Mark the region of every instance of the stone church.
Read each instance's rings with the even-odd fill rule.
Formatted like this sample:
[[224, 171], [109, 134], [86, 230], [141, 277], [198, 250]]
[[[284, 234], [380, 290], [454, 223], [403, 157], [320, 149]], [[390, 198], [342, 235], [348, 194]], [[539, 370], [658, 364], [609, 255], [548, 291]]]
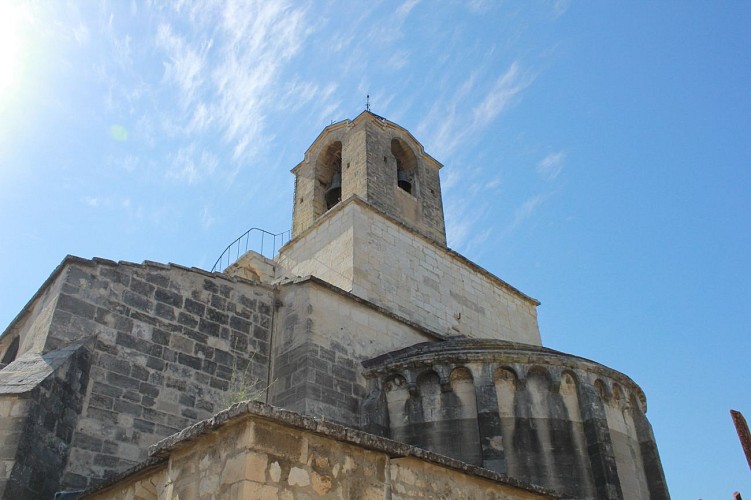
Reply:
[[[0, 338], [0, 490], [3, 498], [293, 498], [512, 498], [669, 499], [643, 391], [627, 375], [590, 360], [543, 347], [535, 314], [539, 302], [447, 247], [439, 174], [441, 166], [406, 129], [366, 110], [354, 119], [334, 123], [323, 130], [296, 167], [292, 236], [273, 259], [249, 251], [221, 272], [146, 261], [141, 264], [66, 256]], [[253, 386], [252, 401], [230, 405], [226, 397], [239, 383]]]

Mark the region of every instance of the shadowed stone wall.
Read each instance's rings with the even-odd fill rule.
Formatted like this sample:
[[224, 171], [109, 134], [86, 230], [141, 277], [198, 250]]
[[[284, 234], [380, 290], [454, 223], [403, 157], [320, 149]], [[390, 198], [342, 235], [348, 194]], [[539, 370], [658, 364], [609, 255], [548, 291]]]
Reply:
[[43, 357], [30, 352], [9, 365], [6, 371], [0, 371], [0, 413], [0, 459], [3, 466], [0, 470], [0, 497], [5, 498], [50, 498], [58, 488], [71, 448], [71, 440], [89, 381], [89, 353], [85, 348], [76, 345], [51, 353]]

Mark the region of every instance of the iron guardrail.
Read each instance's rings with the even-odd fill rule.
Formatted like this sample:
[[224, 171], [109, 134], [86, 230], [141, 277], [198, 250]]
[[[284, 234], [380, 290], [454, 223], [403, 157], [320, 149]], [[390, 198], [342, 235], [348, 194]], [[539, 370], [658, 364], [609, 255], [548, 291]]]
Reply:
[[[262, 255], [273, 260], [277, 250], [290, 240], [291, 231], [290, 230], [275, 234], [259, 228], [251, 228], [227, 246], [215, 263], [210, 272], [222, 271], [229, 267], [231, 263], [237, 260], [250, 249], [258, 251]], [[270, 255], [264, 253], [269, 248], [272, 250]], [[255, 242], [255, 246], [251, 245], [251, 240]], [[231, 259], [234, 254], [234, 261]]]

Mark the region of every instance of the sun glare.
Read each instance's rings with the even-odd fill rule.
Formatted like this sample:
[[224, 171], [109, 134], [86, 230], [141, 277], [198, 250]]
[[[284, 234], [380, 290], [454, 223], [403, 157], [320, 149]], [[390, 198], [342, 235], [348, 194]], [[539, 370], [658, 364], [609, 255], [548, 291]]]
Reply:
[[21, 39], [19, 25], [22, 19], [21, 13], [19, 7], [12, 2], [7, 0], [0, 0], [0, 99], [3, 99], [11, 89], [18, 81], [18, 75], [20, 71], [21, 47]]

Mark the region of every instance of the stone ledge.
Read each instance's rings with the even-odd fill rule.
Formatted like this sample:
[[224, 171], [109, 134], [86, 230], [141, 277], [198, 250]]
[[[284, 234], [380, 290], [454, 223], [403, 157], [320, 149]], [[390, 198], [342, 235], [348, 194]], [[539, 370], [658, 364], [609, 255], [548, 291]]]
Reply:
[[[152, 445], [149, 449], [149, 453], [153, 459], [167, 460], [171, 453], [185, 446], [190, 442], [210, 433], [225, 425], [246, 420], [261, 419], [316, 434], [373, 451], [384, 453], [391, 458], [414, 457], [464, 473], [539, 494], [549, 495], [553, 498], [563, 498], [559, 493], [539, 486], [527, 484], [504, 475], [473, 465], [416, 447], [371, 434], [318, 418], [311, 417], [256, 401], [247, 401], [238, 403], [206, 420], [197, 423]], [[104, 489], [115, 481], [109, 482], [101, 486], [97, 489]]]
[[136, 478], [141, 475], [145, 475], [153, 470], [167, 466], [168, 457], [153, 457], [143, 461], [121, 473], [109, 477], [98, 485], [90, 487], [80, 492], [78, 498], [84, 498], [89, 495], [105, 490], [126, 477], [132, 476]]

